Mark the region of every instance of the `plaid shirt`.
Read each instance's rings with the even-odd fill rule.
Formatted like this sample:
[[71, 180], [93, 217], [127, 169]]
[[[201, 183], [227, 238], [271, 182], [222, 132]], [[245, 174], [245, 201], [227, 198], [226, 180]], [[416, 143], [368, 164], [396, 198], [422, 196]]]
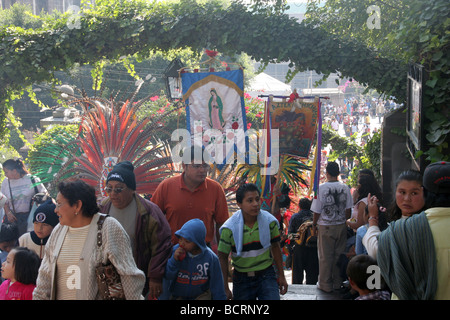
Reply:
[[357, 300], [390, 300], [391, 295], [390, 292], [389, 292], [385, 290], [376, 290], [366, 295], [360, 296], [354, 299]]

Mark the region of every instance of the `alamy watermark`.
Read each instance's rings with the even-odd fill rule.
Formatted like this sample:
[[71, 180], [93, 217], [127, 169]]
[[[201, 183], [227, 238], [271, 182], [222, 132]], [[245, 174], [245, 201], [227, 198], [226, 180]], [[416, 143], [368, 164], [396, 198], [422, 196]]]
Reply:
[[369, 16], [366, 22], [367, 27], [371, 30], [376, 29], [381, 29], [381, 10], [379, 6], [375, 5], [372, 5], [368, 7], [366, 11]]
[[375, 265], [370, 265], [367, 269], [366, 273], [371, 274], [368, 278], [366, 282], [367, 288], [370, 290], [381, 289], [381, 274], [379, 266]]

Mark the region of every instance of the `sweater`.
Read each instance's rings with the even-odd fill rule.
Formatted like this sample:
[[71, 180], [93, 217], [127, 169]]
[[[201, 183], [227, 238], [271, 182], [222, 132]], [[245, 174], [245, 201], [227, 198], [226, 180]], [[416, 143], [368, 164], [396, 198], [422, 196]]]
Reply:
[[3, 282], [0, 286], [0, 300], [31, 300], [33, 292], [35, 285], [33, 284], [24, 284], [16, 281], [12, 283], [9, 279]]
[[34, 231], [33, 231], [23, 234], [19, 239], [19, 246], [24, 247], [26, 247], [35, 252], [39, 257], [41, 259], [43, 258], [45, 245], [47, 242], [49, 237], [42, 239], [39, 238]]
[[[172, 247], [171, 240], [171, 230], [168, 222], [161, 210], [157, 205], [136, 194], [135, 198], [137, 206], [136, 220], [135, 243], [133, 249], [133, 254], [138, 268], [144, 272], [148, 278], [158, 281], [162, 281], [167, 261], [170, 256]], [[109, 198], [105, 198], [100, 205], [100, 212], [108, 214], [111, 207], [111, 202]]]
[[[97, 223], [101, 214], [98, 213], [93, 216], [85, 242], [82, 249], [78, 265], [78, 279], [74, 273], [74, 277], [77, 281], [76, 292], [76, 300], [96, 300], [100, 299], [95, 273], [95, 268], [100, 262], [106, 264], [109, 259], [120, 275], [126, 299], [131, 300], [143, 299], [142, 294], [145, 282], [145, 274], [137, 268], [133, 257], [129, 238], [123, 228], [117, 220], [111, 217], [107, 218], [104, 223], [102, 229], [102, 236], [103, 242], [100, 248], [97, 247], [97, 232], [98, 228]], [[37, 285], [33, 295], [33, 300], [54, 300], [56, 296], [56, 266], [58, 257], [67, 232], [69, 227], [64, 225], [58, 224], [53, 230], [45, 248], [44, 258], [41, 263], [37, 280]]]
[[205, 243], [206, 229], [202, 221], [198, 219], [192, 219], [185, 223], [182, 228], [175, 233], [175, 234], [195, 243], [201, 249], [201, 253], [194, 256], [188, 252], [182, 261], [175, 260], [174, 256], [175, 250], [179, 247], [179, 243], [173, 247], [172, 255], [167, 264], [163, 284], [163, 293], [159, 298], [160, 300], [175, 299], [192, 300], [210, 290], [212, 300], [226, 300], [223, 278], [219, 260], [215, 253]]

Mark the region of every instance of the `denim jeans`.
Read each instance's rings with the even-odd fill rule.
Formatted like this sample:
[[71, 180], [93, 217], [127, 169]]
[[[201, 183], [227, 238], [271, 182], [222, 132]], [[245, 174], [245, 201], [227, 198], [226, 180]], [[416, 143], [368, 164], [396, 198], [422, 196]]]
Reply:
[[258, 272], [253, 276], [249, 276], [245, 273], [237, 272], [236, 269], [233, 273], [233, 300], [280, 300], [279, 288], [277, 280], [277, 275], [272, 265], [268, 268]]

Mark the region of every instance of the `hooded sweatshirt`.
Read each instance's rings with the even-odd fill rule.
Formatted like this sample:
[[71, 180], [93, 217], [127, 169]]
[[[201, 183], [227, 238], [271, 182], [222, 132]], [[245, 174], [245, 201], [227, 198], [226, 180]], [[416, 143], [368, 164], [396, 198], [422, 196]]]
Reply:
[[160, 300], [173, 299], [178, 299], [189, 300], [194, 299], [209, 289], [213, 300], [226, 300], [226, 296], [224, 288], [223, 278], [218, 257], [206, 244], [205, 240], [206, 234], [206, 229], [204, 223], [199, 219], [192, 219], [185, 223], [181, 229], [175, 232], [176, 236], [184, 238], [195, 243], [201, 249], [201, 253], [195, 256], [187, 252], [185, 258], [181, 261], [174, 260], [174, 252], [179, 247], [179, 243], [173, 247], [172, 254], [167, 263], [163, 283], [164, 288], [163, 293], [159, 298]]

